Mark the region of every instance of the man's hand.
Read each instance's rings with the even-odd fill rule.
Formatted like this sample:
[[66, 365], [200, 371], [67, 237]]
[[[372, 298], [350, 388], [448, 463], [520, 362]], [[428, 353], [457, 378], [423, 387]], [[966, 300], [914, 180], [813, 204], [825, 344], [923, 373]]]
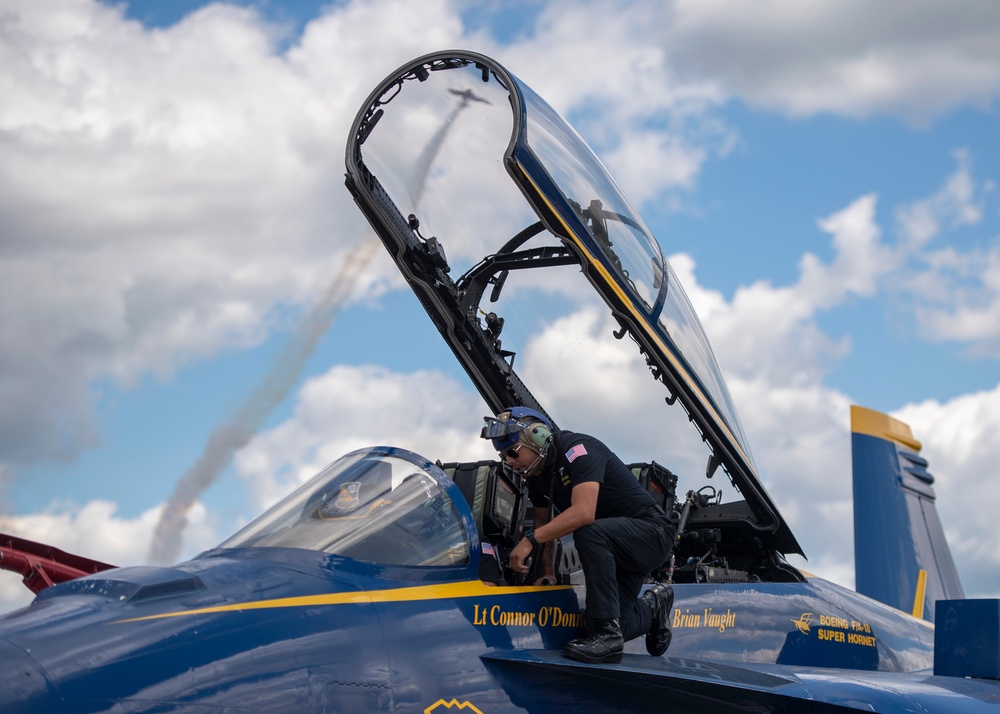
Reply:
[[527, 573], [529, 567], [525, 562], [532, 553], [533, 547], [530, 541], [526, 538], [522, 538], [511, 552], [509, 558], [509, 566], [513, 571], [521, 573]]

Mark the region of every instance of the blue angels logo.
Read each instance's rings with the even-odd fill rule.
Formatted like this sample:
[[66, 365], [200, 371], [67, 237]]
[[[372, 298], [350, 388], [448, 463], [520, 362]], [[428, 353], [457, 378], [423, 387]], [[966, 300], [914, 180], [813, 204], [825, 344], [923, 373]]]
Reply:
[[424, 710], [424, 714], [431, 714], [431, 712], [447, 710], [460, 710], [466, 712], [470, 712], [473, 714], [483, 714], [479, 709], [467, 701], [459, 703], [456, 699], [447, 701], [440, 699], [429, 707]]
[[355, 481], [343, 484], [335, 504], [336, 508], [344, 512], [350, 512], [360, 506], [360, 496], [361, 482]]
[[813, 613], [809, 612], [804, 612], [798, 620], [792, 619], [791, 621], [799, 631], [804, 634], [810, 634], [810, 626], [813, 621]]

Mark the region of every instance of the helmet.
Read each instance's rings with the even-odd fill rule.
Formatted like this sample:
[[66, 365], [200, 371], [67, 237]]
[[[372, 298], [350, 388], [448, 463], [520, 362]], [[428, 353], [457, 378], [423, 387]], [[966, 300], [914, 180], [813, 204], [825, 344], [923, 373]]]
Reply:
[[520, 442], [537, 453], [542, 453], [551, 440], [552, 426], [548, 418], [539, 411], [525, 407], [509, 407], [494, 417], [485, 417], [481, 437], [491, 439], [494, 449], [499, 452], [509, 448]]

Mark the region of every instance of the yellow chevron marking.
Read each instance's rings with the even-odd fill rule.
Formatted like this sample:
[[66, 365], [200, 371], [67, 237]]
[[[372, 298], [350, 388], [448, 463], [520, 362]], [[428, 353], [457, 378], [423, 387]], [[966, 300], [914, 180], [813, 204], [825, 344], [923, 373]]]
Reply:
[[479, 709], [467, 701], [459, 703], [456, 699], [452, 699], [448, 702], [443, 699], [439, 700], [424, 710], [424, 714], [429, 714], [439, 708], [450, 709], [454, 708], [471, 712], [475, 714], [483, 714]]

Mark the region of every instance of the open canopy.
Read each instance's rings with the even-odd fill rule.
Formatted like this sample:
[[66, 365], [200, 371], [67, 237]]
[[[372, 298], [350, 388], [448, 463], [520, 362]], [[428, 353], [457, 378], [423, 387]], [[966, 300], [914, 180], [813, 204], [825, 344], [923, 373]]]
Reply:
[[624, 193], [580, 136], [543, 99], [492, 59], [466, 51], [429, 54], [394, 71], [370, 96], [353, 125], [347, 149], [347, 185], [444, 338], [494, 412], [514, 403], [546, 411], [514, 366], [515, 356], [500, 341], [506, 316], [499, 307], [514, 301], [511, 275], [525, 271], [532, 279], [519, 281], [537, 291], [560, 282], [567, 265], [584, 274], [591, 288], [585, 296], [570, 289], [559, 294], [584, 300], [598, 294], [617, 325], [606, 338], [632, 338], [670, 405], [679, 401], [711, 450], [709, 473], [721, 464], [747, 502], [749, 521], [782, 553], [802, 552], [761, 483], [737, 411], [699, 319], [659, 245]]

